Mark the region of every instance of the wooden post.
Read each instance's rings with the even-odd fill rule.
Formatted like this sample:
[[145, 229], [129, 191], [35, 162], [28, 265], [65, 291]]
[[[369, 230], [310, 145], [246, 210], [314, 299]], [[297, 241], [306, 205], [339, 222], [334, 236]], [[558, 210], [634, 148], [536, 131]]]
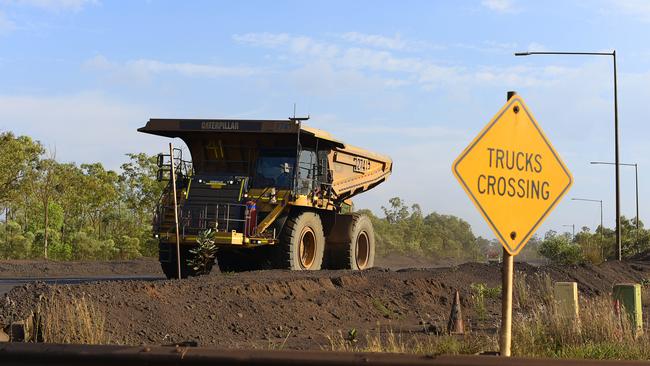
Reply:
[[172, 182], [173, 192], [174, 215], [175, 221], [176, 242], [177, 264], [177, 275], [178, 279], [181, 279], [181, 263], [180, 240], [179, 226], [178, 213], [177, 194], [176, 185], [176, 179], [174, 159], [174, 155], [173, 144], [171, 143], [169, 144], [170, 152], [170, 164], [171, 174], [170, 172]]
[[[506, 357], [511, 357], [511, 341], [512, 319], [513, 268], [514, 266], [514, 258], [504, 247], [503, 251], [502, 272], [502, 315], [500, 341], [500, 355]], [[509, 100], [517, 94], [513, 91], [509, 91], [507, 94], [507, 100]]]
[[503, 252], [502, 287], [502, 316], [500, 340], [500, 355], [506, 357], [511, 357], [511, 341], [512, 319], [512, 305], [514, 256], [510, 255], [504, 247]]

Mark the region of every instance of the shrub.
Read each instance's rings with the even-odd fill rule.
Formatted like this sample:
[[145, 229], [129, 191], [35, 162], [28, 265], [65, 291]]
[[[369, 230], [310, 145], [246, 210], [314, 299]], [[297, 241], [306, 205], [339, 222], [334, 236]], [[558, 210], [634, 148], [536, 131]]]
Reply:
[[581, 248], [577, 245], [572, 244], [566, 235], [551, 235], [542, 242], [538, 249], [539, 253], [543, 256], [555, 263], [566, 265], [582, 263], [584, 260]]

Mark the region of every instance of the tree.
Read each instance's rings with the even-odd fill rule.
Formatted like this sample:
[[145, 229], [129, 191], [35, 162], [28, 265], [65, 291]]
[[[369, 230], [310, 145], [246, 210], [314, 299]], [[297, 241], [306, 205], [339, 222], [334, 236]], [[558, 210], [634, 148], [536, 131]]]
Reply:
[[37, 142], [26, 136], [15, 137], [11, 132], [0, 133], [0, 204], [4, 204], [13, 199], [25, 181], [25, 177], [35, 170], [40, 156], [43, 152], [43, 147]]
[[44, 258], [48, 259], [48, 246], [49, 234], [50, 204], [53, 197], [59, 187], [59, 180], [57, 174], [58, 165], [54, 158], [52, 158], [41, 160], [38, 165], [36, 171], [36, 176], [34, 181], [35, 187], [34, 191], [39, 199], [42, 206], [43, 217], [44, 221], [43, 227], [44, 233], [43, 247]]
[[394, 197], [390, 199], [389, 198], [390, 208], [387, 208], [383, 206], [381, 207], [385, 215], [387, 221], [392, 224], [397, 223], [405, 219], [409, 216], [409, 212], [408, 208], [404, 203], [400, 197]]
[[583, 262], [583, 259], [580, 246], [577, 245], [570, 242], [569, 236], [565, 235], [557, 235], [554, 231], [546, 235], [544, 240], [539, 247], [539, 253], [553, 262], [564, 265], [571, 264], [577, 264]]

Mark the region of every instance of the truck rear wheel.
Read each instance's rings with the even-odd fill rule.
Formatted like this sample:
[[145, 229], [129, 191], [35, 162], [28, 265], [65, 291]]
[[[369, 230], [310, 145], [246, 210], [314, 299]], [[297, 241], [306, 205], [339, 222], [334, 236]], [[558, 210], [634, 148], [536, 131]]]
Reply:
[[318, 214], [311, 212], [303, 212], [288, 218], [283, 229], [278, 247], [278, 267], [294, 270], [317, 270], [321, 269], [324, 254], [325, 240], [322, 224]]
[[[159, 259], [161, 266], [163, 272], [168, 279], [178, 279], [178, 274], [176, 250], [176, 245], [174, 244], [164, 243], [166, 244], [159, 244]], [[193, 269], [191, 265], [187, 263], [194, 255], [189, 251], [196, 246], [186, 245], [180, 245], [181, 259], [181, 278], [186, 278], [196, 276], [198, 275], [197, 271]], [[206, 269], [208, 273], [212, 270], [213, 263], [210, 263]]]
[[341, 215], [337, 216], [337, 221], [328, 239], [328, 267], [335, 269], [344, 269], [363, 270], [374, 266], [375, 250], [375, 240], [374, 229], [369, 218], [364, 215], [353, 214], [351, 215]]

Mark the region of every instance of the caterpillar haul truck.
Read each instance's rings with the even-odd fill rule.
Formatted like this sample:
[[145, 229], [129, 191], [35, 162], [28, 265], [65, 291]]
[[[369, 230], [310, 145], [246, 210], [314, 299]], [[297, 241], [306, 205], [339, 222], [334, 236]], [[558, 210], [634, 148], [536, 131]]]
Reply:
[[309, 270], [344, 268], [362, 270], [373, 266], [375, 253], [375, 239], [372, 225], [368, 217], [354, 213], [351, 198], [384, 182], [392, 172], [392, 160], [388, 157], [345, 144], [326, 132], [303, 125], [304, 118], [291, 118], [286, 120], [178, 119], [151, 119], [137, 131], [183, 140], [191, 155], [191, 162], [183, 160], [181, 150], [175, 149], [172, 154], [158, 156], [158, 180], [170, 180], [158, 204], [152, 230], [159, 241], [159, 258], [163, 270], [169, 279], [177, 276], [176, 223], [175, 218], [171, 166], [175, 166], [181, 265], [181, 277], [188, 277], [197, 274], [188, 263], [194, 254], [189, 250], [197, 245], [198, 236], [210, 228], [217, 247], [216, 258], [221, 271], [237, 271], [270, 268]]

